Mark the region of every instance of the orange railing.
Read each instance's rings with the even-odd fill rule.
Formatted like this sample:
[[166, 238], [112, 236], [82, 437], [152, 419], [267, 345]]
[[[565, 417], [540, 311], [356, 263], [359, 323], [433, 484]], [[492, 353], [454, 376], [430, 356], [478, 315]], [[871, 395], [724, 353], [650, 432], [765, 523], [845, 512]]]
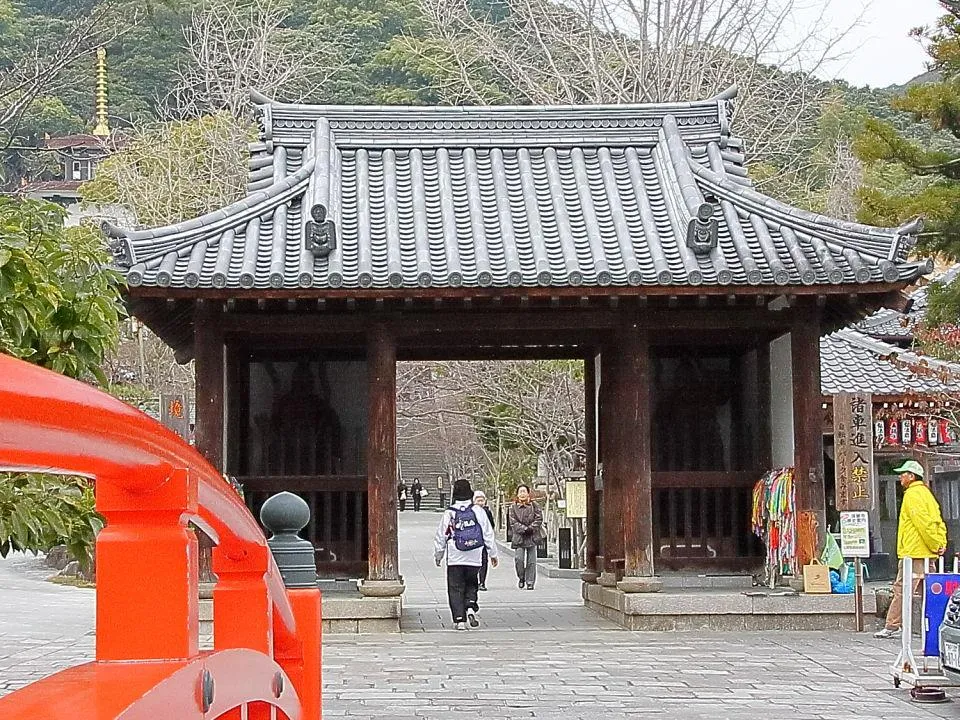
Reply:
[[[272, 716], [313, 720], [320, 717], [320, 597], [318, 589], [286, 589], [260, 527], [235, 492], [199, 453], [150, 417], [89, 386], [6, 356], [0, 356], [0, 469], [82, 475], [96, 480], [96, 506], [107, 522], [96, 543], [96, 661], [55, 674], [0, 699], [0, 716], [6, 720], [80, 718], [93, 720], [178, 718], [268, 718]], [[200, 526], [214, 540], [213, 569], [218, 578], [214, 591], [214, 651], [199, 652], [198, 543], [187, 522]]]

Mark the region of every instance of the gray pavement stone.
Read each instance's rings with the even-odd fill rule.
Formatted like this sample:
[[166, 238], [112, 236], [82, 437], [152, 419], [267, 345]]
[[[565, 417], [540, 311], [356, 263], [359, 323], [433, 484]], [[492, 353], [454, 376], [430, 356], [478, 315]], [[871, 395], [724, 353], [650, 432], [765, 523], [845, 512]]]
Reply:
[[[481, 630], [462, 633], [451, 632], [442, 570], [433, 565], [431, 539], [438, 514], [405, 512], [400, 518], [401, 570], [407, 582], [402, 634], [327, 636], [324, 643], [324, 714], [326, 718], [426, 719], [455, 717], [482, 720], [533, 718], [596, 720], [654, 716], [687, 720], [757, 720], [780, 717], [802, 720], [858, 720], [956, 717], [960, 690], [947, 690], [955, 702], [940, 707], [910, 704], [907, 690], [892, 688], [890, 668], [896, 649], [894, 644], [847, 632], [769, 633], [630, 633], [582, 608], [577, 580], [541, 577], [534, 592], [517, 590], [511, 562], [491, 571], [488, 593], [481, 594]], [[0, 562], [0, 696], [57, 670], [92, 659], [95, 593], [45, 582], [47, 573], [33, 557], [15, 556]]]

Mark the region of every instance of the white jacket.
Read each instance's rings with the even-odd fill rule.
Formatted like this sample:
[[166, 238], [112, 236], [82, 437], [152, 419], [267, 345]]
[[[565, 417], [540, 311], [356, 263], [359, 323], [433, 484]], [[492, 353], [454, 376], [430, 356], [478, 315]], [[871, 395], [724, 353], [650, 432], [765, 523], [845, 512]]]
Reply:
[[[453, 537], [451, 528], [455, 518], [455, 511], [448, 508], [442, 515], [435, 537], [435, 559], [438, 564], [446, 556], [447, 565], [463, 565], [480, 567], [482, 563], [483, 546], [467, 551], [462, 551], [457, 548]], [[471, 506], [483, 533], [484, 543], [490, 558], [498, 558], [498, 550], [493, 529], [485, 511], [480, 507], [472, 504], [471, 500], [456, 501], [452, 507], [462, 510]]]

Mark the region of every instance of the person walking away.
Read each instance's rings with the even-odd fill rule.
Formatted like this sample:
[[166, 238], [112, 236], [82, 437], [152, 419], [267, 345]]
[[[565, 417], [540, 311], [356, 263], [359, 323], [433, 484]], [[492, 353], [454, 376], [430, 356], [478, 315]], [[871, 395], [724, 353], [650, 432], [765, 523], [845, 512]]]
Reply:
[[[487, 516], [491, 526], [495, 530], [496, 526], [494, 520], [493, 515], [490, 509], [486, 504], [487, 499], [485, 493], [481, 490], [474, 491], [473, 501], [474, 505], [482, 508]], [[479, 573], [479, 585], [478, 589], [481, 591], [488, 591], [485, 583], [488, 572], [489, 556], [486, 546], [484, 546], [483, 551], [482, 562]]]
[[418, 477], [415, 477], [411, 490], [413, 498], [415, 512], [419, 512], [423, 495], [425, 495], [424, 489]]
[[406, 484], [400, 481], [397, 489], [398, 495], [399, 509], [401, 512], [405, 511], [406, 502], [408, 494]]
[[515, 564], [519, 589], [533, 590], [536, 582], [536, 549], [542, 537], [542, 511], [533, 500], [528, 486], [521, 484], [517, 489], [516, 500], [508, 512], [508, 521], [512, 536], [512, 546], [515, 550]]
[[924, 469], [917, 461], [909, 460], [893, 471], [899, 474], [904, 493], [899, 515], [897, 539], [897, 553], [901, 561], [893, 588], [893, 594], [884, 627], [874, 635], [878, 638], [900, 637], [902, 622], [903, 580], [902, 558], [912, 558], [913, 586], [910, 590], [914, 596], [918, 593], [932, 558], [940, 557], [946, 550], [947, 536], [939, 505], [929, 488], [924, 484]]
[[453, 503], [443, 514], [437, 529], [434, 546], [436, 563], [438, 567], [446, 556], [448, 599], [455, 630], [466, 630], [468, 622], [470, 627], [476, 628], [480, 624], [477, 618], [479, 575], [484, 549], [488, 552], [491, 565], [495, 568], [498, 564], [498, 551], [492, 526], [484, 510], [472, 504], [473, 492], [468, 479], [458, 479], [453, 486]]

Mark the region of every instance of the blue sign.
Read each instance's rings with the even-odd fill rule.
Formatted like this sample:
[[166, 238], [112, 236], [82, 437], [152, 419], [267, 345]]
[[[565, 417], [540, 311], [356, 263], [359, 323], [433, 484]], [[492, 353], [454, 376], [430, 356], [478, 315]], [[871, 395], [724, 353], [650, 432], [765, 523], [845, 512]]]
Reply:
[[954, 591], [960, 588], [960, 574], [935, 573], [926, 575], [924, 582], [923, 615], [924, 619], [923, 638], [923, 655], [929, 657], [939, 657], [939, 630], [943, 620], [949, 600]]

